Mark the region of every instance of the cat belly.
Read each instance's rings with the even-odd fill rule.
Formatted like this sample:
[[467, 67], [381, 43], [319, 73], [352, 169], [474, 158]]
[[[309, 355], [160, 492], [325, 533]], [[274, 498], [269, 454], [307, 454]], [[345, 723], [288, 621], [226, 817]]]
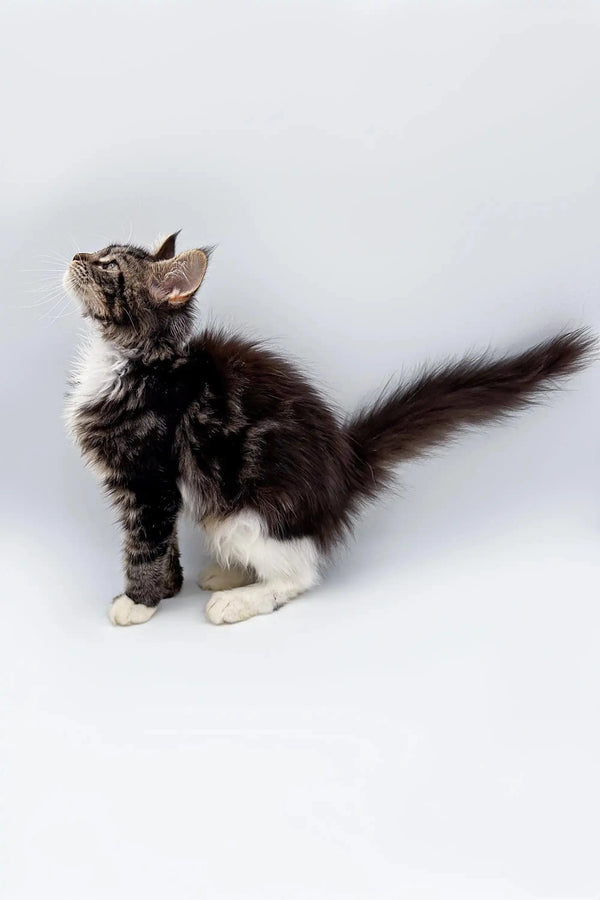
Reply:
[[220, 491], [218, 480], [203, 470], [189, 444], [184, 440], [180, 445], [178, 464], [179, 464], [179, 473], [177, 484], [182, 500], [183, 510], [196, 524], [202, 524], [207, 517], [224, 515], [228, 507]]
[[194, 491], [188, 481], [184, 479], [179, 479], [177, 483], [182, 499], [183, 511], [187, 513], [190, 517], [196, 521], [200, 521], [202, 517], [201, 512], [201, 504]]
[[182, 499], [182, 510], [196, 524], [202, 525], [209, 519], [224, 515], [222, 502], [220, 502], [213, 485], [199, 473], [195, 477], [181, 476], [176, 483]]

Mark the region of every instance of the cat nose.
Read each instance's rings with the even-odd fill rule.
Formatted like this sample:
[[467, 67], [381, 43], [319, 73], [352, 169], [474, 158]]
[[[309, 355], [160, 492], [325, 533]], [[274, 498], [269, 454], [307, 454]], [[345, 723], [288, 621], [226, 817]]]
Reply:
[[88, 253], [78, 253], [73, 256], [73, 261], [85, 261], [89, 258], [90, 254]]

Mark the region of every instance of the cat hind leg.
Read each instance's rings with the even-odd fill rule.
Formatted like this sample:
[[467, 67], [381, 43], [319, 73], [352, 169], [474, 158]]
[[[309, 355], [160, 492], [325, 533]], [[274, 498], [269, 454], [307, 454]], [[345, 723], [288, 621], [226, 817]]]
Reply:
[[319, 577], [319, 554], [315, 543], [311, 538], [305, 537], [288, 540], [279, 540], [268, 535], [264, 522], [255, 512], [243, 512], [205, 525], [205, 530], [213, 553], [223, 567], [234, 565], [256, 572], [256, 583], [215, 591], [206, 605], [206, 615], [213, 624], [235, 623], [261, 614], [273, 612], [295, 597], [317, 584]]
[[240, 565], [234, 564], [227, 566], [223, 566], [216, 562], [212, 562], [203, 569], [198, 578], [198, 584], [203, 590], [210, 591], [221, 591], [245, 586], [253, 583], [256, 579], [253, 573], [246, 567]]

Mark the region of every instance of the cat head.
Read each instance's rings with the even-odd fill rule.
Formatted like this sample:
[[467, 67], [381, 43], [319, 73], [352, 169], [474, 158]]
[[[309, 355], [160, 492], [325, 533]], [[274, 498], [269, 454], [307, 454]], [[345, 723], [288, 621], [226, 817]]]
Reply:
[[209, 251], [205, 249], [188, 250], [175, 255], [177, 232], [167, 238], [152, 252], [130, 245], [112, 244], [95, 253], [77, 253], [70, 263], [63, 280], [65, 288], [76, 296], [82, 307], [84, 316], [94, 320], [107, 338], [123, 349], [144, 351], [154, 345], [159, 356], [161, 347], [167, 349], [184, 341], [192, 326], [192, 301], [203, 280], [208, 263]]

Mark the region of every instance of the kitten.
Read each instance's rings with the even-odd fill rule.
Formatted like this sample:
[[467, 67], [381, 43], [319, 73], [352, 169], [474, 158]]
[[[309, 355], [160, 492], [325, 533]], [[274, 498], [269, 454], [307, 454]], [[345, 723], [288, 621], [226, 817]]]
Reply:
[[315, 388], [287, 361], [253, 342], [216, 330], [193, 335], [193, 300], [206, 272], [210, 252], [198, 248], [175, 255], [175, 233], [153, 252], [129, 245], [111, 245], [95, 253], [77, 253], [65, 274], [64, 285], [76, 296], [94, 331], [75, 372], [67, 407], [67, 419], [86, 460], [93, 466], [118, 510], [124, 537], [125, 591], [112, 602], [109, 615], [115, 625], [144, 623], [154, 614], [160, 601], [177, 593], [183, 583], [177, 540], [177, 516], [184, 505], [204, 530], [214, 562], [201, 577], [200, 586], [213, 592], [205, 611], [214, 624], [235, 622], [273, 611], [318, 582], [320, 565], [334, 545], [348, 532], [359, 509], [387, 486], [397, 465], [440, 444], [462, 428], [493, 420], [525, 407], [559, 378], [577, 371], [591, 359], [595, 340], [583, 330], [560, 334], [522, 354], [493, 361], [469, 358], [423, 372], [411, 383], [390, 389], [375, 403], [341, 422]]

